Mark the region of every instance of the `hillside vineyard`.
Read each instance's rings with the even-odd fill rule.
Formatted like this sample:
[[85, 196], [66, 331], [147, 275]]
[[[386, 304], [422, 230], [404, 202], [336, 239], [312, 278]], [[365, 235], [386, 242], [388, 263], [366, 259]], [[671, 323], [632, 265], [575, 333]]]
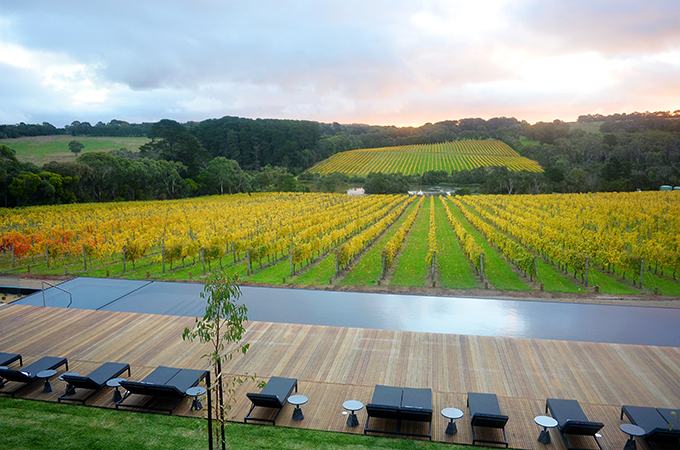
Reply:
[[337, 172], [349, 175], [367, 175], [371, 173], [401, 173], [405, 175], [420, 174], [430, 171], [462, 171], [474, 169], [478, 167], [505, 166], [511, 171], [542, 172], [540, 164], [521, 156], [506, 144], [495, 140], [467, 140], [433, 144], [425, 144], [354, 150], [338, 153], [310, 169], [310, 173], [327, 174]]

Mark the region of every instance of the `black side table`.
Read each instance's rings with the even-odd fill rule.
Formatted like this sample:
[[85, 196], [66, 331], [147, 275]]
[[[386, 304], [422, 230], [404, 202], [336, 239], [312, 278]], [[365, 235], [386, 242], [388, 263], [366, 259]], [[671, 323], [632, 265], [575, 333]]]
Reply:
[[441, 411], [442, 416], [449, 419], [449, 422], [446, 429], [445, 434], [454, 436], [457, 432], [457, 426], [455, 422], [456, 419], [460, 419], [464, 415], [463, 411], [456, 408], [446, 408]]
[[635, 437], [643, 436], [645, 434], [645, 430], [638, 426], [629, 423], [625, 423], [620, 425], [620, 429], [629, 436], [629, 437], [624, 446], [624, 450], [636, 450]]
[[541, 443], [546, 445], [550, 443], [550, 434], [548, 429], [551, 428], [557, 427], [558, 423], [554, 418], [547, 416], [538, 416], [534, 418], [536, 424], [543, 427], [543, 429], [539, 435], [537, 441]]
[[354, 427], [359, 425], [358, 419], [355, 412], [361, 410], [364, 406], [362, 402], [354, 400], [351, 400], [344, 402], [342, 406], [346, 410], [350, 411], [346, 424], [351, 427]]
[[300, 405], [305, 404], [308, 400], [307, 396], [301, 395], [292, 395], [287, 400], [290, 404], [295, 405], [295, 407], [292, 418], [297, 421], [303, 420], [304, 418]]
[[56, 375], [57, 371], [53, 369], [48, 369], [50, 370], [45, 370], [37, 373], [36, 376], [41, 379], [45, 380], [43, 393], [49, 393], [53, 391], [49, 378], [55, 375]]

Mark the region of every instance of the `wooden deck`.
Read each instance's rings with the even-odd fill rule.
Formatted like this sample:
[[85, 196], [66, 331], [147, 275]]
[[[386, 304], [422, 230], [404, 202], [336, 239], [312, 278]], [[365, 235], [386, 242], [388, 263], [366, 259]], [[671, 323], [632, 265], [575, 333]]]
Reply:
[[[590, 420], [604, 422], [601, 443], [605, 450], [621, 450], [627, 437], [618, 429], [621, 404], [672, 408], [680, 406], [680, 348], [470, 336], [251, 322], [245, 340], [252, 344], [247, 356], [235, 358], [227, 367], [229, 373], [255, 375], [265, 380], [274, 375], [299, 379], [299, 392], [310, 399], [303, 407], [305, 421], [291, 421], [292, 405], [285, 405], [276, 425], [362, 434], [366, 418], [365, 409], [358, 412], [360, 427], [348, 428], [341, 403], [352, 398], [368, 404], [375, 384], [431, 388], [433, 392], [432, 440], [471, 444], [471, 432], [466, 407], [466, 392], [497, 393], [502, 411], [511, 417], [506, 428], [511, 448], [565, 450], [557, 431], [552, 431], [552, 443], [547, 447], [535, 441], [540, 430], [532, 418], [545, 412], [545, 400], [549, 397], [578, 399]], [[183, 328], [193, 325], [193, 318], [14, 305], [0, 306], [0, 351], [23, 354], [24, 366], [45, 355], [68, 357], [70, 370], [86, 374], [105, 361], [128, 362], [132, 368], [131, 380], [140, 380], [159, 365], [187, 368], [206, 369], [207, 365], [199, 356], [206, 351], [198, 344], [181, 341]], [[234, 420], [242, 421], [251, 404], [244, 393], [258, 390], [252, 381], [238, 388], [232, 412]], [[17, 397], [53, 401], [65, 390], [65, 383], [53, 377], [54, 393], [43, 395], [41, 382], [24, 391]], [[447, 422], [438, 412], [445, 407], [457, 407], [467, 414], [457, 421], [459, 433], [452, 438], [444, 433]], [[91, 405], [112, 408], [111, 389], [107, 388], [87, 402]], [[193, 416], [187, 401], [177, 408], [175, 414]]]

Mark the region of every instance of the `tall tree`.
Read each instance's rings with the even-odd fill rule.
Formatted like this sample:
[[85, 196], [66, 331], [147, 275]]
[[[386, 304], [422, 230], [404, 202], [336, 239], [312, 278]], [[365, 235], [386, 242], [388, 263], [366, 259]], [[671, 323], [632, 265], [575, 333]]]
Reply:
[[84, 146], [85, 145], [81, 142], [73, 140], [69, 142], [68, 146], [71, 152], [78, 156], [79, 153], [83, 150]]

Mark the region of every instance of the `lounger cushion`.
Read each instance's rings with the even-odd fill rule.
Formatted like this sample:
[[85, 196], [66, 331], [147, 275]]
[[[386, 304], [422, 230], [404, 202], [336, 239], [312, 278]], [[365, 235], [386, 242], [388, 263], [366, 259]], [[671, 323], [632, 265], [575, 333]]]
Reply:
[[278, 402], [283, 406], [290, 395], [297, 384], [297, 379], [281, 377], [271, 377], [267, 384], [260, 393], [264, 396], [273, 396], [277, 398]]
[[402, 402], [403, 388], [390, 386], [376, 385], [374, 391], [371, 403], [366, 405], [367, 412], [369, 417], [392, 419], [398, 419], [400, 412], [399, 412]]
[[284, 402], [281, 401], [278, 396], [272, 394], [252, 393], [246, 393], [247, 396], [251, 401], [254, 405], [262, 407], [275, 408], [281, 408], [284, 406]]
[[432, 413], [432, 391], [428, 388], [404, 388], [402, 398], [400, 411], [402, 420], [423, 421], [427, 422], [431, 421]]
[[[657, 410], [662, 417], [670, 424], [673, 424], [674, 428], [672, 431], [674, 434], [680, 436], [680, 408], [667, 409], [661, 408], [657, 408]], [[673, 417], [672, 412], [676, 412], [676, 417]]]
[[547, 404], [553, 416], [558, 422], [558, 428], [561, 432], [566, 434], [587, 435], [593, 435], [605, 425], [599, 422], [593, 422], [589, 421], [577, 400], [567, 399], [558, 399], [548, 398]]
[[141, 381], [149, 384], [164, 384], [178, 373], [182, 369], [162, 366], [159, 366], [154, 370]]
[[140, 382], [130, 381], [121, 381], [120, 385], [130, 392], [135, 394], [166, 397], [173, 397], [177, 398], [185, 396], [187, 389], [198, 384], [205, 371], [200, 371], [189, 369], [179, 369], [160, 366], [151, 373]]
[[21, 357], [19, 354], [1, 353], [0, 354], [0, 366], [7, 366], [13, 362], [21, 359]]
[[6, 380], [27, 383], [35, 381], [37, 373], [46, 370], [55, 369], [61, 365], [66, 364], [67, 360], [66, 358], [54, 357], [48, 357], [44, 357], [37, 361], [29, 365], [24, 367], [20, 370], [4, 369], [0, 369], [0, 376]]
[[472, 426], [496, 428], [504, 428], [509, 418], [501, 413], [500, 406], [496, 394], [478, 393], [468, 393], [468, 403]]
[[560, 427], [560, 431], [565, 434], [584, 435], [595, 435], [600, 429], [604, 427], [604, 423], [585, 421], [578, 421], [569, 419], [564, 425]]
[[95, 390], [100, 389], [105, 385], [107, 381], [118, 376], [127, 370], [129, 370], [129, 364], [108, 362], [103, 364], [92, 372], [87, 376], [77, 376], [65, 374], [62, 376], [63, 380], [77, 388], [90, 389]]
[[187, 389], [197, 385], [200, 381], [205, 375], [205, 371], [190, 369], [182, 369], [171, 378], [164, 384], [175, 387], [179, 391], [185, 394]]
[[625, 405], [622, 407], [622, 411], [629, 419], [633, 424], [638, 426], [645, 430], [645, 436], [655, 433], [657, 429], [668, 430], [668, 423], [656, 408]]

